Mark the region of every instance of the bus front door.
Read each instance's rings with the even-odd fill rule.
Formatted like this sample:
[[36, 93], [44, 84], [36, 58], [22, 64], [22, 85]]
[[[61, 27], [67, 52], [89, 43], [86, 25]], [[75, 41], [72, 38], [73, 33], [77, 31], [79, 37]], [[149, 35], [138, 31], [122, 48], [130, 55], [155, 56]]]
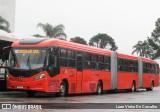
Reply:
[[77, 92], [83, 91], [82, 90], [82, 79], [83, 71], [82, 73], [83, 69], [82, 57], [83, 56], [79, 55], [77, 57], [77, 79], [76, 88]]

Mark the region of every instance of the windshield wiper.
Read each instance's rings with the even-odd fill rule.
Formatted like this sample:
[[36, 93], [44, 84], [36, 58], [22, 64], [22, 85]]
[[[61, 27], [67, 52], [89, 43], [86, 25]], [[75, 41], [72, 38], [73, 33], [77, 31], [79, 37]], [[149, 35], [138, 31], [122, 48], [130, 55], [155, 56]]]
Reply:
[[30, 54], [27, 59], [27, 65], [29, 69], [31, 69], [30, 56]]

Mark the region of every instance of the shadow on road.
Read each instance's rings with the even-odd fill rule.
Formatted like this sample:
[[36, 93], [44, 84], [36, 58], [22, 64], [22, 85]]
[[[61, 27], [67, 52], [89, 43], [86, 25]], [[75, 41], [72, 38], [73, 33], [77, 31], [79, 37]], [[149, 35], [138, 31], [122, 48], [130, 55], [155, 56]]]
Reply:
[[[10, 97], [19, 98], [24, 98], [28, 97], [26, 93], [22, 91], [2, 91], [0, 94], [2, 94], [1, 97], [8, 97], [12, 98]], [[123, 93], [124, 94], [128, 94], [132, 93], [131, 94], [134, 92], [131, 92], [124, 90], [111, 90], [109, 91], [104, 91], [103, 94], [99, 95], [101, 96], [106, 95], [119, 94]], [[37, 92], [37, 94], [33, 97], [32, 98], [44, 98], [59, 97], [54, 93], [49, 93]], [[98, 96], [94, 93], [85, 93], [81, 94], [72, 94], [67, 96], [67, 97], [71, 97], [84, 96], [96, 96], [94, 95]], [[134, 93], [136, 94], [140, 93], [147, 92], [146, 90], [142, 89], [140, 90], [138, 90]]]

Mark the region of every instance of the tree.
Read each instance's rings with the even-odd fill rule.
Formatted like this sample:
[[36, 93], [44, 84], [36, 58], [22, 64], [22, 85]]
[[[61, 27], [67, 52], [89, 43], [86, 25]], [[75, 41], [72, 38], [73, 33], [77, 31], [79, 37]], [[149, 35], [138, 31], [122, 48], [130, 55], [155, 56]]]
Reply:
[[44, 24], [42, 23], [40, 23], [36, 26], [39, 27], [43, 30], [46, 35], [46, 37], [51, 38], [62, 38], [63, 39], [64, 37], [66, 41], [66, 34], [64, 32], [65, 27], [61, 24], [60, 24], [56, 26], [54, 26], [48, 23]]
[[109, 36], [106, 34], [102, 34], [98, 33], [100, 34], [94, 36], [89, 40], [89, 44], [90, 46], [94, 46], [99, 48], [108, 49], [114, 51], [118, 49], [118, 48], [115, 43], [113, 38]]
[[147, 37], [149, 38], [147, 40], [152, 49], [153, 53], [152, 55], [152, 59], [159, 59], [160, 57], [160, 18], [158, 18], [155, 24], [155, 28], [151, 34], [151, 37]]
[[87, 41], [80, 37], [73, 37], [75, 38], [71, 38], [70, 41], [71, 42], [82, 44], [87, 45]]
[[137, 44], [133, 46], [133, 50], [134, 49], [132, 53], [133, 55], [136, 51], [137, 55], [144, 57], [151, 58], [152, 58], [152, 53], [153, 53], [152, 49], [149, 45], [149, 43], [145, 40], [144, 42], [140, 41], [139, 40]]
[[39, 34], [35, 34], [32, 36], [37, 37], [41, 37], [39, 38], [43, 37], [43, 36]]
[[11, 32], [9, 28], [10, 26], [9, 22], [0, 16], [0, 29], [5, 31], [9, 33], [10, 32]]

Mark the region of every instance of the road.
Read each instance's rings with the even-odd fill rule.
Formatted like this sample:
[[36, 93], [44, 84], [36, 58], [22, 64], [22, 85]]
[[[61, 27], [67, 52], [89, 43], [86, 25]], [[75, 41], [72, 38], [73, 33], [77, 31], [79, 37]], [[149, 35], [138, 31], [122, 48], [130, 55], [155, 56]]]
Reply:
[[[27, 94], [24, 92], [10, 92], [12, 91], [6, 92], [0, 92], [0, 102], [3, 103], [160, 103], [160, 87], [158, 87], [153, 90], [154, 91], [138, 90], [137, 92], [133, 93], [132, 92], [120, 91], [113, 93], [111, 93], [107, 92], [101, 95], [88, 94], [78, 95], [70, 95], [67, 97], [56, 97], [55, 95], [51, 94], [38, 93], [35, 97], [31, 98], [27, 97]], [[50, 110], [35, 110], [31, 112], [43, 112], [64, 111], [64, 109], [53, 110], [49, 109]], [[160, 111], [155, 109], [156, 110], [151, 109], [149, 110], [139, 109], [135, 111], [141, 111], [147, 112], [145, 111]], [[114, 112], [115, 111], [121, 111], [119, 110], [113, 110], [106, 109], [108, 110], [100, 110], [105, 112], [108, 111]], [[27, 112], [30, 110], [17, 110], [14, 112]], [[82, 111], [81, 109], [73, 109], [71, 110], [76, 112], [78, 111]], [[88, 112], [88, 109], [83, 109], [83, 111], [87, 112]], [[134, 110], [126, 109], [124, 110], [127, 111], [132, 111]], [[95, 109], [97, 110], [90, 110], [93, 111], [99, 111], [99, 109]], [[65, 112], [68, 111], [70, 112], [71, 111], [67, 109]], [[10, 112], [10, 111], [12, 112], [14, 111], [8, 110]], [[1, 112], [1, 109], [0, 111]]]

